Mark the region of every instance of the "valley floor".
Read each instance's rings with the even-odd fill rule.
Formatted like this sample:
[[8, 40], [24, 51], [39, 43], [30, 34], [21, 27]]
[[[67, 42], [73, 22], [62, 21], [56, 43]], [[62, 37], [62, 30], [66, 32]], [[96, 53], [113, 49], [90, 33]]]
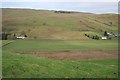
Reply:
[[2, 67], [4, 68], [2, 70], [3, 74], [3, 78], [117, 78], [118, 76], [118, 41], [116, 40], [83, 40], [85, 41], [81, 40], [16, 40], [14, 41], [3, 41], [2, 47], [3, 53], [3, 57], [2, 59], [3, 63]]

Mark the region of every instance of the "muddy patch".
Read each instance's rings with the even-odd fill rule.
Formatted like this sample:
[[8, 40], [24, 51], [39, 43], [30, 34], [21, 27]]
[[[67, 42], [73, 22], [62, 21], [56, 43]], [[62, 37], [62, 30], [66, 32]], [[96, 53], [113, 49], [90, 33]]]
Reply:
[[44, 57], [45, 57], [53, 59], [66, 60], [74, 60], [89, 59], [99, 59], [114, 58], [118, 58], [118, 51], [110, 51], [112, 50], [106, 51], [99, 50], [97, 51], [55, 51], [41, 52], [31, 52], [29, 53], [35, 56]]

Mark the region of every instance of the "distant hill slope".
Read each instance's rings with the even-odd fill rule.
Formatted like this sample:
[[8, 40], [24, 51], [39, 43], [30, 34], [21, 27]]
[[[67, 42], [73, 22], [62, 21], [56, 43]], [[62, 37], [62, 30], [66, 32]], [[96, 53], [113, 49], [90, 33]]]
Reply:
[[89, 39], [83, 35], [86, 33], [91, 34], [96, 34], [101, 35], [102, 32], [106, 30], [107, 31], [117, 32], [118, 28], [118, 15], [116, 14], [94, 14], [78, 12], [68, 13], [55, 13], [55, 11], [42, 10], [24, 9], [9, 9], [5, 8], [7, 9], [2, 9], [2, 14], [3, 20], [2, 24], [3, 28], [3, 32], [12, 33], [19, 34], [17, 35], [23, 34], [27, 34], [29, 38], [42, 39]]

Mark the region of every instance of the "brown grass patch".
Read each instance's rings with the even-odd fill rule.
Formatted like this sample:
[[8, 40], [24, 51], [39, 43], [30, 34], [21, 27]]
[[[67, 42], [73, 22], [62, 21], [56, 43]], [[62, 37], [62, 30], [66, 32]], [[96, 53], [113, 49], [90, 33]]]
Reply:
[[96, 51], [73, 51], [75, 52], [71, 51], [55, 51], [41, 52], [32, 52], [32, 56], [33, 55], [41, 57], [45, 57], [53, 59], [66, 60], [74, 60], [89, 59], [99, 59], [114, 58], [118, 58], [118, 51], [113, 51], [109, 50], [109, 51], [98, 50]]

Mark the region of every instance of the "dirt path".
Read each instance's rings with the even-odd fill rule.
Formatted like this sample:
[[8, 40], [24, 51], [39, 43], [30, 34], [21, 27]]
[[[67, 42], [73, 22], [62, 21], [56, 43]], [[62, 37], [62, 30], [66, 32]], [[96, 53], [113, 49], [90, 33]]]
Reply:
[[104, 51], [100, 50], [98, 51], [79, 51], [75, 52], [67, 51], [57, 51], [43, 52], [32, 52], [32, 56], [33, 55], [41, 57], [45, 57], [53, 59], [57, 59], [61, 60], [65, 59], [66, 60], [73, 60], [88, 59], [100, 59], [113, 58], [117, 58], [118, 56], [118, 51], [114, 51], [108, 50], [110, 51]]

